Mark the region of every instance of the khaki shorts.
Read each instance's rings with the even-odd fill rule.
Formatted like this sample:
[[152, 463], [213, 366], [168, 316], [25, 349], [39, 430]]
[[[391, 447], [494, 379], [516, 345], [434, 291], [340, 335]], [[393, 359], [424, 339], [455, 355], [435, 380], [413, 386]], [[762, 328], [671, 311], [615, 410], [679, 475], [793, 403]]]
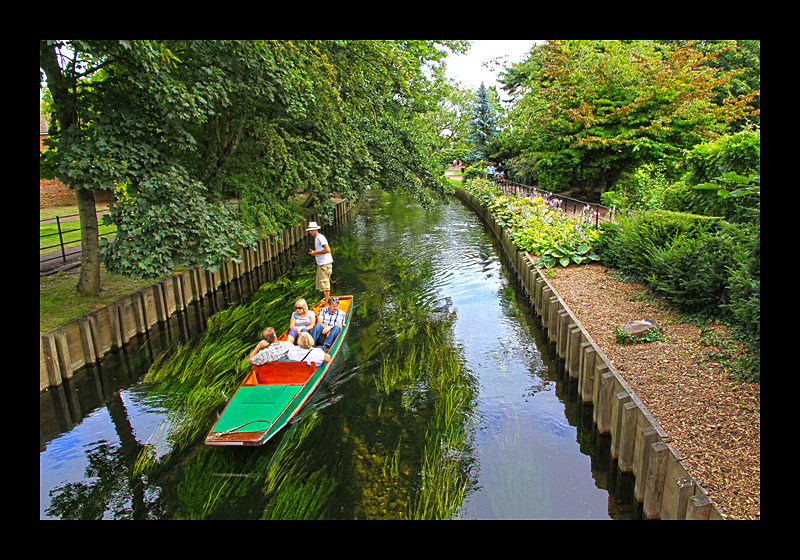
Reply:
[[332, 272], [333, 264], [319, 265], [317, 266], [316, 281], [316, 290], [323, 291], [330, 290], [330, 280]]

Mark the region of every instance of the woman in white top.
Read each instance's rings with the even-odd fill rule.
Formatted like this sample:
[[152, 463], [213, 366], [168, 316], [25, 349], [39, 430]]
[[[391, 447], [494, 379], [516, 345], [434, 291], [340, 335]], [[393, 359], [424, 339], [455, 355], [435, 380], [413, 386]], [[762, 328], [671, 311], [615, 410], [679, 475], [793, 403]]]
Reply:
[[331, 361], [331, 356], [324, 352], [323, 348], [313, 347], [313, 341], [309, 333], [304, 332], [299, 334], [298, 345], [291, 348], [288, 352], [287, 358], [294, 361], [304, 361], [310, 365], [313, 363], [318, 367], [324, 362], [326, 363]]
[[310, 333], [316, 322], [316, 317], [312, 311], [309, 311], [307, 303], [305, 299], [299, 299], [295, 304], [295, 310], [291, 315], [287, 340], [293, 344], [298, 337], [298, 333], [303, 332], [308, 332]]

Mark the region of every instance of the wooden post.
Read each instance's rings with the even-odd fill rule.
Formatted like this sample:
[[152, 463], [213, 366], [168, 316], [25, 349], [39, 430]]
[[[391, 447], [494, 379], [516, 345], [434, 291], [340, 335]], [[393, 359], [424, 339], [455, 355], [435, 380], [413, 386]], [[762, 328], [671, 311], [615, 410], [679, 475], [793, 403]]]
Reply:
[[[676, 513], [675, 520], [685, 520], [688, 506], [689, 499], [693, 494], [695, 490], [695, 485], [691, 476], [682, 477], [675, 480], [675, 487], [674, 498], [675, 502], [673, 508]], [[667, 515], [666, 508], [662, 508], [661, 519], [670, 519]]]
[[614, 374], [610, 372], [602, 373], [598, 405], [596, 405], [595, 410], [597, 414], [595, 421], [597, 425], [598, 432], [602, 434], [607, 433], [611, 430], [611, 412], [613, 405], [615, 378]]
[[631, 472], [633, 468], [636, 430], [639, 407], [635, 402], [629, 401], [624, 404], [622, 408], [622, 416], [620, 442], [618, 467], [621, 472]]
[[584, 346], [583, 361], [581, 371], [579, 390], [581, 398], [583, 403], [589, 403], [593, 401], [595, 370], [595, 365], [596, 351], [592, 344], [587, 342]]
[[549, 323], [550, 299], [552, 296], [552, 289], [548, 285], [544, 285], [542, 289], [542, 293], [541, 314], [541, 321], [544, 328], [547, 328]]
[[559, 313], [558, 328], [557, 355], [562, 359], [566, 358], [568, 335], [569, 331], [574, 325], [568, 310], [562, 309]]
[[657, 442], [651, 446], [650, 460], [648, 469], [643, 509], [643, 513], [647, 519], [658, 519], [660, 515], [662, 502], [669, 450], [668, 446], [662, 442]]
[[550, 304], [548, 324], [548, 337], [551, 342], [556, 342], [558, 338], [558, 323], [559, 301], [557, 297], [554, 296], [550, 298]]
[[652, 449], [652, 445], [657, 442], [659, 438], [657, 430], [652, 427], [641, 429], [641, 439], [642, 451], [635, 456], [634, 461], [634, 473], [636, 477], [634, 492], [634, 498], [640, 503], [644, 501], [649, 463], [650, 455]]
[[158, 313], [155, 294], [151, 285], [136, 292], [141, 300], [141, 306], [143, 313], [143, 323], [147, 330], [148, 329], [158, 322]]
[[712, 508], [712, 504], [708, 497], [704, 494], [700, 494], [689, 497], [688, 502], [685, 520], [709, 520]]
[[59, 362], [58, 354], [55, 337], [52, 331], [44, 334], [40, 337], [42, 349], [42, 356], [45, 362], [46, 376], [40, 372], [40, 391], [50, 386], [56, 386], [62, 384], [62, 379], [61, 366]]
[[580, 328], [576, 326], [569, 333], [567, 356], [565, 360], [565, 369], [569, 372], [570, 378], [577, 379], [579, 374], [579, 370], [581, 353], [580, 349], [581, 344], [584, 340], [584, 336]]
[[623, 405], [631, 400], [629, 393], [624, 391], [615, 394], [612, 407], [611, 416], [611, 433], [612, 437], [611, 452], [612, 457], [616, 459], [619, 457], [621, 447], [622, 431], [622, 425]]
[[536, 279], [535, 294], [534, 305], [536, 313], [541, 316], [542, 312], [542, 291], [546, 284], [545, 280], [540, 274]]
[[593, 420], [596, 424], [598, 421], [598, 411], [600, 406], [602, 395], [601, 396], [602, 375], [609, 372], [610, 368], [605, 362], [601, 361], [598, 364], [596, 359], [594, 379], [593, 398], [594, 407], [593, 408]]

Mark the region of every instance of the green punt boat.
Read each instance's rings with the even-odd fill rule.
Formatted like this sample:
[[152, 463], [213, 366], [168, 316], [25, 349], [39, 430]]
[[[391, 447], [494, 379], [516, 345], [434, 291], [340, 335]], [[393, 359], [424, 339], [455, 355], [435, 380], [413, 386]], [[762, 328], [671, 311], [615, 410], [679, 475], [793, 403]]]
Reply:
[[[322, 381], [335, 360], [349, 328], [352, 309], [353, 296], [339, 296], [339, 309], [346, 314], [346, 324], [329, 350], [331, 361], [318, 367], [301, 362], [282, 360], [255, 366], [237, 389], [205, 439], [207, 445], [261, 446], [296, 416]], [[316, 315], [325, 306], [322, 300], [311, 309]], [[277, 338], [286, 341], [288, 329]]]

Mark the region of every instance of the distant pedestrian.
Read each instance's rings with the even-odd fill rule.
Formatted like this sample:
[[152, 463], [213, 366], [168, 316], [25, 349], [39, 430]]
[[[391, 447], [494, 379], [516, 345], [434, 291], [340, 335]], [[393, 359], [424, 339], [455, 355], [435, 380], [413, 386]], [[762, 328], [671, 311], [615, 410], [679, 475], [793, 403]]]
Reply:
[[502, 163], [499, 163], [496, 168], [495, 173], [496, 180], [499, 184], [505, 181], [505, 169]]
[[328, 241], [324, 235], [318, 232], [320, 228], [315, 221], [309, 223], [307, 230], [315, 239], [314, 250], [310, 251], [309, 254], [315, 256], [317, 265], [316, 284], [316, 289], [323, 291], [323, 298], [327, 303], [330, 293], [330, 286], [333, 260], [331, 250]]

